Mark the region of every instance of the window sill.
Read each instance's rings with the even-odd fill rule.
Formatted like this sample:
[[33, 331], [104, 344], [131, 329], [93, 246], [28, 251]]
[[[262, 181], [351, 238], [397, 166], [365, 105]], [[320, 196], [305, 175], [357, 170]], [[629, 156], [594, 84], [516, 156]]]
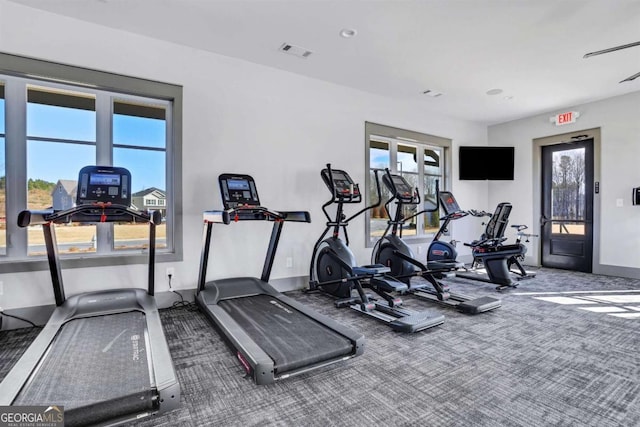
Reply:
[[[128, 254], [118, 254], [98, 256], [76, 256], [60, 257], [61, 269], [85, 268], [142, 264], [146, 265], [148, 262], [148, 254], [144, 253]], [[10, 260], [0, 261], [0, 274], [42, 271], [48, 271], [49, 267], [47, 259], [43, 257], [35, 257], [32, 259]], [[155, 261], [157, 263], [182, 261], [182, 257], [174, 252], [157, 252]]]

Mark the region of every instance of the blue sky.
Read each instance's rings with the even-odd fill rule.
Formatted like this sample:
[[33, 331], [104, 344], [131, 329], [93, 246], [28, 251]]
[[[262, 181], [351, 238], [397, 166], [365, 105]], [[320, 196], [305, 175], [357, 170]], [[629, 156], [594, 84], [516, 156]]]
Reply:
[[[96, 164], [96, 146], [67, 143], [55, 143], [30, 140], [27, 146], [27, 162], [28, 178], [41, 179], [52, 182], [62, 179], [76, 180], [79, 171], [83, 166]], [[27, 115], [27, 134], [31, 136], [46, 137], [86, 141], [96, 141], [96, 114], [92, 111], [81, 110], [35, 104], [29, 104]], [[128, 148], [114, 148], [113, 165], [128, 168], [132, 175], [132, 188], [134, 192], [145, 188], [154, 187], [166, 190], [165, 169], [165, 153]], [[165, 148], [166, 121], [129, 116], [115, 115], [113, 121], [113, 141], [117, 144]], [[0, 104], [0, 132], [4, 132], [4, 100]], [[4, 149], [1, 155], [1, 165], [4, 170]]]

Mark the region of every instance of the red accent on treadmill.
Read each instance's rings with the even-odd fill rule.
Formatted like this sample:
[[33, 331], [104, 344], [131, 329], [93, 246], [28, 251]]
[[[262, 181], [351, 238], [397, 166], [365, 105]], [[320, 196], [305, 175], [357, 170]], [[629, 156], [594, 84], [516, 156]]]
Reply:
[[251, 368], [251, 367], [243, 355], [239, 352], [237, 353], [237, 357], [243, 367], [248, 374], [250, 374], [252, 369]]

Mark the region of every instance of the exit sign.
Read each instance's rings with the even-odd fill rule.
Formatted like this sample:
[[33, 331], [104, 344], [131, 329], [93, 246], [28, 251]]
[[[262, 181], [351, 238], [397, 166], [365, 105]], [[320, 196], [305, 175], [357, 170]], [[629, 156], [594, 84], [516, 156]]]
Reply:
[[575, 111], [570, 111], [568, 112], [560, 113], [550, 118], [550, 122], [555, 123], [557, 127], [566, 124], [575, 123], [580, 114]]

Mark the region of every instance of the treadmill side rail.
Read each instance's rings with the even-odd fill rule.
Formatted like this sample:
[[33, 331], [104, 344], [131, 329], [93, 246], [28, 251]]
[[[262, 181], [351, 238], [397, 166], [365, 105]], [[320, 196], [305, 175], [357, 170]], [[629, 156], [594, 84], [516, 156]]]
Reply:
[[153, 369], [156, 385], [160, 400], [160, 412], [166, 412], [174, 409], [178, 407], [180, 403], [180, 388], [168, 345], [164, 334], [158, 309], [154, 298], [145, 293], [139, 295], [139, 300], [143, 301], [147, 323], [147, 327], [152, 358]]

